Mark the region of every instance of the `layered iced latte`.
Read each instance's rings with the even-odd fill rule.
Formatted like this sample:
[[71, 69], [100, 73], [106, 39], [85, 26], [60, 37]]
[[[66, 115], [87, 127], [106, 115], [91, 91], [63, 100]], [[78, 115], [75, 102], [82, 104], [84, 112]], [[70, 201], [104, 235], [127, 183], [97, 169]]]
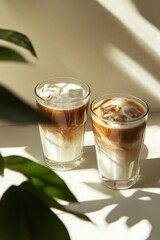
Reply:
[[73, 168], [79, 165], [82, 158], [83, 142], [85, 123], [87, 118], [88, 100], [89, 102], [90, 91], [89, 87], [85, 84], [73, 79], [63, 78], [59, 78], [38, 84], [35, 90], [36, 94], [37, 105], [38, 109], [51, 119], [53, 120], [53, 124], [39, 124], [39, 127], [43, 151], [46, 164], [50, 167], [56, 170], [68, 170]]
[[95, 139], [96, 150], [98, 166], [101, 179], [104, 184], [111, 188], [118, 189], [122, 189], [127, 188], [131, 186], [138, 180], [139, 174], [139, 161], [141, 149], [144, 141], [144, 137], [145, 133], [148, 110], [148, 106], [145, 102], [138, 98], [131, 96], [123, 94], [117, 94], [115, 95], [106, 95], [96, 99], [91, 105], [92, 117], [92, 122]]

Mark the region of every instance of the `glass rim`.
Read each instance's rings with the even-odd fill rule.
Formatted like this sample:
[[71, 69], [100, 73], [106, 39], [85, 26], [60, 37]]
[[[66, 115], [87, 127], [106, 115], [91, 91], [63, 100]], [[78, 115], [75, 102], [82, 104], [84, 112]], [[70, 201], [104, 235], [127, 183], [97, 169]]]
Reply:
[[80, 102], [86, 99], [90, 96], [91, 92], [90, 86], [86, 83], [83, 82], [78, 79], [71, 77], [51, 77], [53, 78], [49, 78], [43, 81], [41, 81], [35, 86], [34, 91], [35, 95], [37, 98], [38, 99], [44, 102], [46, 102], [48, 101], [41, 97], [40, 97], [38, 93], [37, 94], [37, 89], [41, 84], [42, 86], [46, 83], [61, 83], [65, 82], [78, 84], [78, 85], [82, 87], [85, 91], [86, 92], [84, 96], [79, 98], [72, 102], [56, 102], [56, 105], [65, 105], [69, 104], [76, 103]]
[[[107, 122], [111, 124], [118, 124], [122, 125], [126, 124], [125, 125], [133, 123], [140, 121], [140, 120], [145, 118], [149, 112], [149, 106], [146, 101], [141, 98], [131, 94], [121, 93], [110, 93], [112, 94], [107, 93], [109, 94], [104, 94], [100, 96], [99, 96], [94, 99], [93, 100], [90, 105], [91, 114], [97, 118], [104, 122]], [[102, 117], [96, 114], [95, 113], [93, 110], [94, 103], [98, 100], [104, 100], [108, 98], [112, 98], [113, 97], [125, 97], [133, 100], [138, 101], [139, 104], [143, 105], [144, 108], [145, 106], [145, 113], [141, 116], [135, 119], [128, 121], [114, 121], [106, 119], [105, 119]]]

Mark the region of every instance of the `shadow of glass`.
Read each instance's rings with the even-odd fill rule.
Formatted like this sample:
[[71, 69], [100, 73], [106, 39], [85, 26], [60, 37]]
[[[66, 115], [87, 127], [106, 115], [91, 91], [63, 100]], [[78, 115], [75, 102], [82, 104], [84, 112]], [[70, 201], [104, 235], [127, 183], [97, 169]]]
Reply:
[[159, 188], [160, 186], [160, 171], [159, 173], [160, 165], [160, 158], [156, 158], [158, 159], [146, 159], [141, 161], [141, 176], [139, 180], [134, 186], [134, 187], [139, 188]]
[[74, 170], [87, 169], [98, 169], [97, 166], [96, 154], [95, 150], [95, 146], [86, 146], [85, 148], [84, 146], [83, 152], [84, 150], [83, 155], [83, 160], [81, 164], [82, 165], [80, 165]]

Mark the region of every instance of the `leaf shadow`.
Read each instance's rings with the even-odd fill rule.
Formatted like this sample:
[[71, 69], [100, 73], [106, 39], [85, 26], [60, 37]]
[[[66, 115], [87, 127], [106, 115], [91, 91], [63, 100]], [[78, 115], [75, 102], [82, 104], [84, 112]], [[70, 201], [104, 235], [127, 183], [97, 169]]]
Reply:
[[151, 227], [150, 233], [148, 234], [148, 229], [144, 229], [144, 235], [150, 235], [145, 240], [150, 240], [157, 239], [160, 233], [159, 225], [160, 217], [160, 209], [157, 203], [159, 203], [160, 199], [160, 195], [156, 193], [140, 190], [135, 191], [131, 196], [127, 197], [124, 196], [121, 191], [117, 191], [109, 189], [103, 186], [99, 183], [84, 183], [88, 186], [97, 190], [101, 192], [106, 193], [107, 197], [106, 199], [102, 199], [89, 201], [80, 202], [79, 204], [70, 204], [67, 208], [77, 211], [79, 211], [84, 214], [93, 213], [100, 210], [108, 207], [113, 206], [112, 210], [106, 215], [105, 220], [107, 224], [106, 227], [110, 224], [114, 223], [123, 217], [127, 217], [126, 220], [126, 226], [130, 229], [140, 222], [145, 219], [150, 223]]

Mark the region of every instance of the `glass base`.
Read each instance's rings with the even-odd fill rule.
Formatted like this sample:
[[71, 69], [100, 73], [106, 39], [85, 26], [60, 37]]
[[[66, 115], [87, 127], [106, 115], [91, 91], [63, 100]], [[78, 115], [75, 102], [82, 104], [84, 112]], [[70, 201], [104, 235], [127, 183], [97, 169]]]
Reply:
[[61, 171], [65, 171], [73, 169], [80, 165], [82, 161], [82, 160], [81, 156], [80, 158], [70, 161], [66, 162], [61, 162], [50, 160], [46, 158], [44, 159], [47, 166], [53, 170]]
[[140, 175], [138, 175], [134, 176], [134, 177], [127, 180], [119, 180], [107, 179], [106, 177], [102, 176], [100, 176], [101, 180], [103, 184], [104, 185], [111, 189], [118, 190], [127, 189], [134, 185], [139, 179], [140, 177]]

